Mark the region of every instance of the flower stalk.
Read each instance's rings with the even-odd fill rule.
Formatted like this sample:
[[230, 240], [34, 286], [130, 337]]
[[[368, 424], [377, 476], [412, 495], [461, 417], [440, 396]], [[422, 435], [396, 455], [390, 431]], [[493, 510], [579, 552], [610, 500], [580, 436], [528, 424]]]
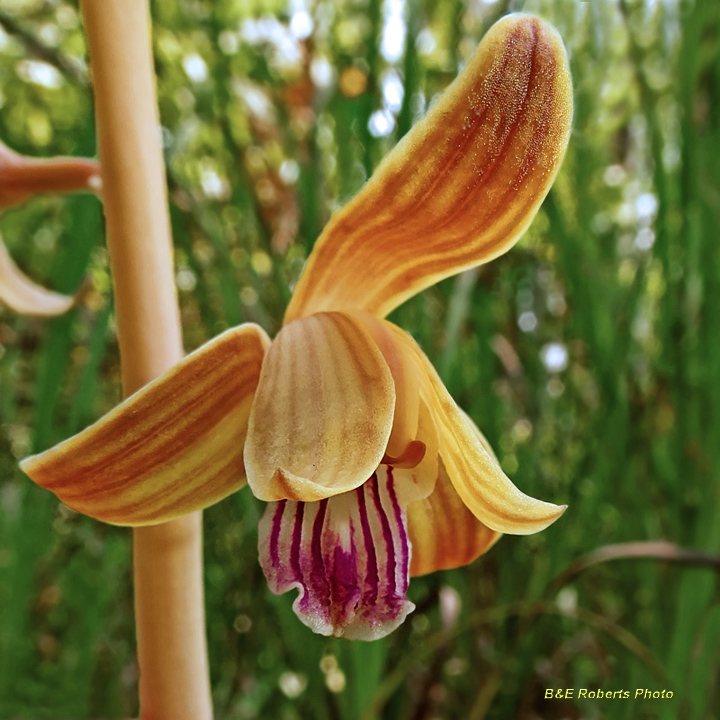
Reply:
[[[180, 360], [183, 356], [179, 316], [172, 261], [172, 248], [151, 47], [148, 0], [83, 0], [81, 7], [88, 40], [94, 84], [99, 151], [102, 167], [107, 240], [112, 266], [124, 395], [128, 396]], [[202, 513], [197, 512], [154, 527], [141, 527], [134, 530], [134, 570], [141, 720], [206, 720], [212, 717], [205, 631], [202, 573]]]

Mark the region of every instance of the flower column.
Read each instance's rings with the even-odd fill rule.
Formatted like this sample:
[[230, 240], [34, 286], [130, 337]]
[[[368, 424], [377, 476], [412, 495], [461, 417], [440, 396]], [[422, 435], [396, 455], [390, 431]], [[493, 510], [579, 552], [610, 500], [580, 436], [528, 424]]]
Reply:
[[[178, 308], [173, 276], [172, 249], [150, 37], [148, 0], [83, 0], [81, 7], [87, 33], [94, 85], [99, 148], [103, 175], [103, 195], [107, 226], [107, 239], [112, 265], [124, 394], [128, 396], [183, 357]], [[134, 529], [134, 577], [142, 720], [206, 720], [212, 717], [206, 645], [202, 577], [202, 535], [201, 512], [165, 524]]]

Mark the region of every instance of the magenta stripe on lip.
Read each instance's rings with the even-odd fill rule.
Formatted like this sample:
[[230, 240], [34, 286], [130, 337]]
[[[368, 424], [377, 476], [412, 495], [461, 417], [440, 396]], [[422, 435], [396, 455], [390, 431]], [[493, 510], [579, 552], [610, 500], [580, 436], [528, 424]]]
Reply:
[[302, 528], [305, 507], [305, 503], [294, 503], [295, 507], [295, 511], [294, 524], [292, 534], [292, 543], [290, 547], [290, 567], [297, 578], [302, 578], [302, 571], [300, 563]]
[[[387, 553], [387, 567], [385, 574], [387, 582], [385, 594], [388, 598], [394, 595], [396, 591], [396, 570], [395, 549], [393, 535], [387, 515], [382, 504], [377, 476], [373, 475], [371, 484], [372, 490], [373, 501], [375, 505], [375, 509], [382, 527], [382, 534]], [[388, 470], [388, 476], [389, 482], [391, 477], [391, 470]]]
[[285, 507], [287, 501], [281, 499], [276, 505], [272, 520], [272, 531], [270, 541], [270, 548], [271, 560], [274, 567], [278, 567], [280, 562], [279, 555], [278, 544]]
[[328, 605], [331, 600], [331, 590], [326, 575], [325, 568], [325, 564], [322, 552], [322, 534], [327, 508], [328, 499], [324, 499], [318, 503], [319, 506], [317, 514], [313, 523], [311, 547], [312, 562], [310, 576], [310, 582], [321, 605]]
[[410, 548], [408, 535], [406, 529], [406, 525], [403, 512], [399, 504], [395, 488], [392, 468], [388, 467], [387, 473], [388, 475], [386, 487], [392, 504], [396, 525], [399, 528], [404, 528], [406, 532], [400, 532], [399, 534], [401, 545], [402, 569], [402, 576], [405, 577], [409, 574]]
[[374, 604], [377, 600], [379, 588], [379, 580], [377, 560], [368, 517], [366, 505], [365, 495], [362, 487], [356, 490], [358, 509], [362, 527], [365, 551], [367, 554], [367, 567], [365, 576], [365, 580], [367, 587], [363, 596], [363, 603], [369, 605]]

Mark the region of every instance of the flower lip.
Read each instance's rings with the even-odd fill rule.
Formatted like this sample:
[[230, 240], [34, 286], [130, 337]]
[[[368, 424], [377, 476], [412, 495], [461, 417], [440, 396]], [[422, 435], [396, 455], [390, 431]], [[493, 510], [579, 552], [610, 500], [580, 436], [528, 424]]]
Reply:
[[270, 589], [278, 595], [295, 588], [300, 592], [292, 607], [302, 621], [317, 633], [355, 640], [375, 640], [393, 631], [415, 607], [405, 597], [409, 581], [410, 547], [407, 531], [405, 484], [409, 482], [401, 473], [383, 465], [362, 485], [354, 490], [315, 502], [307, 503], [281, 500], [268, 506], [259, 526], [259, 546], [260, 558]]

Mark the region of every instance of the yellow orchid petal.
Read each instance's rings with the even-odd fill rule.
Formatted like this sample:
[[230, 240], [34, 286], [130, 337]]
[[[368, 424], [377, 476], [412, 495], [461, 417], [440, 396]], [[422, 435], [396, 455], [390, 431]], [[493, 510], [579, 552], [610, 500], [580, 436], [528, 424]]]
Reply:
[[412, 362], [398, 345], [393, 334], [382, 321], [365, 312], [349, 312], [348, 314], [360, 321], [370, 333], [381, 352], [390, 369], [395, 387], [396, 400], [392, 431], [388, 443], [387, 454], [393, 457], [399, 457], [405, 452], [409, 443], [417, 439], [418, 422], [420, 403], [419, 387], [415, 375], [415, 369]]
[[[453, 487], [443, 463], [437, 458], [438, 448], [437, 434], [426, 404], [422, 401], [419, 436], [425, 440], [429, 456], [434, 456], [435, 462], [428, 470], [434, 473], [431, 494], [421, 494], [418, 501], [410, 503], [407, 508], [408, 530], [412, 550], [410, 572], [411, 576], [418, 576], [441, 570], [457, 568], [468, 564], [485, 552], [501, 537], [501, 533], [490, 529], [478, 520], [467, 508]], [[471, 425], [476, 436], [491, 456], [496, 459], [492, 448], [472, 420], [463, 413]]]
[[85, 158], [62, 157], [50, 158], [30, 158], [16, 153], [0, 141], [0, 209], [20, 204], [36, 194], [43, 193], [59, 193], [79, 191], [97, 191], [100, 186], [100, 166], [97, 161]]
[[2, 240], [0, 240], [0, 305], [4, 305], [19, 314], [32, 316], [47, 317], [61, 315], [68, 311], [79, 302], [84, 294], [85, 285], [73, 296], [68, 296], [48, 290], [30, 280], [16, 265], [9, 254]]
[[250, 419], [245, 452], [245, 462], [249, 484], [256, 497], [267, 502], [284, 499], [311, 502], [354, 489], [367, 480], [382, 462], [391, 430], [395, 403], [395, 393], [391, 373], [380, 351], [363, 324], [353, 317], [340, 313], [322, 313], [293, 322], [280, 331], [265, 359]]
[[427, 498], [411, 503], [407, 508], [408, 529], [412, 550], [410, 576], [419, 576], [440, 570], [456, 568], [468, 564], [485, 552], [501, 537], [501, 533], [490, 529], [476, 518], [467, 508], [454, 488], [441, 461], [434, 490]]
[[353, 200], [333, 217], [315, 246], [286, 313], [285, 323], [318, 311], [362, 309], [382, 317], [416, 293], [446, 277], [501, 255], [524, 233], [548, 191], [560, 165], [569, 137], [572, 113], [571, 80], [565, 51], [557, 31], [539, 18], [516, 13], [501, 20], [490, 29], [467, 67], [429, 112], [383, 161], [373, 176]]
[[244, 485], [243, 447], [251, 405], [269, 340], [261, 327], [247, 324], [227, 331], [188, 356], [167, 372], [140, 390], [91, 427], [51, 449], [22, 461], [21, 467], [38, 485], [50, 489], [71, 508], [107, 522], [123, 525], [146, 525], [159, 523], [215, 503]]
[[422, 399], [427, 403], [438, 431], [439, 453], [451, 481], [461, 500], [475, 516], [492, 530], [512, 534], [529, 534], [542, 530], [556, 520], [565, 511], [565, 506], [559, 506], [532, 498], [521, 492], [505, 475], [496, 460], [476, 434], [472, 424], [453, 400], [426, 356], [409, 335], [390, 323], [386, 323], [415, 364]]

